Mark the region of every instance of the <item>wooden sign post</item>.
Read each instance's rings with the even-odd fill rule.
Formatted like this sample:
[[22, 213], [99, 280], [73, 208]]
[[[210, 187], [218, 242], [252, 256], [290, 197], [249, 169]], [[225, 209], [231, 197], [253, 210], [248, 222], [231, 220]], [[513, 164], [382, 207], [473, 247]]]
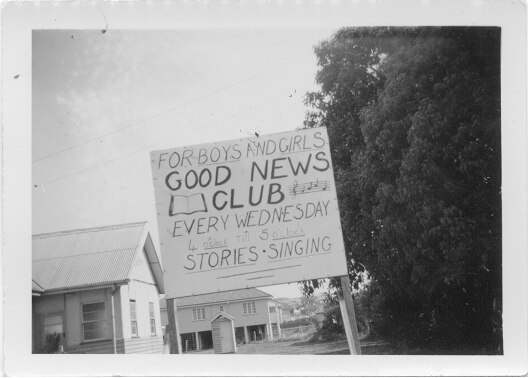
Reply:
[[351, 355], [361, 355], [361, 350], [358, 333], [352, 295], [350, 288], [350, 280], [348, 275], [340, 277], [342, 290], [338, 292], [339, 302], [340, 307], [348, 343], [349, 349]]
[[167, 312], [169, 324], [169, 334], [170, 350], [170, 354], [182, 354], [180, 341], [179, 338], [179, 332], [177, 318], [177, 312], [175, 308], [176, 304], [174, 299], [167, 299]]

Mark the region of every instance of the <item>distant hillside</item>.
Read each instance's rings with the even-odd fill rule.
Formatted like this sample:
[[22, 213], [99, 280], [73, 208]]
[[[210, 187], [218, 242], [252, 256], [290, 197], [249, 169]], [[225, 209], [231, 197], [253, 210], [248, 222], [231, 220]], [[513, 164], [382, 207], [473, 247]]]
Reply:
[[301, 302], [300, 298], [274, 298], [276, 301], [287, 305], [293, 308], [293, 309], [297, 309], [299, 305]]

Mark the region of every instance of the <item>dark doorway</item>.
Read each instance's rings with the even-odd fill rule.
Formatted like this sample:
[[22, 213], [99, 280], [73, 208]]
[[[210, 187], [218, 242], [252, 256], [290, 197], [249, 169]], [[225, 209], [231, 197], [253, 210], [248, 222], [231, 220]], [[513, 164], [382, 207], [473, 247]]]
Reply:
[[235, 336], [236, 344], [239, 345], [245, 343], [244, 327], [236, 327], [235, 330]]
[[190, 333], [186, 333], [180, 334], [181, 341], [182, 347], [182, 351], [185, 352], [192, 350], [196, 350], [197, 346], [195, 334], [194, 332]]
[[212, 349], [213, 347], [212, 331], [202, 331], [204, 332], [199, 332], [198, 335], [200, 339], [200, 349]]
[[258, 325], [248, 326], [248, 329], [250, 341], [261, 341], [266, 339], [267, 338], [266, 333], [266, 326], [267, 325], [263, 324], [262, 325]]

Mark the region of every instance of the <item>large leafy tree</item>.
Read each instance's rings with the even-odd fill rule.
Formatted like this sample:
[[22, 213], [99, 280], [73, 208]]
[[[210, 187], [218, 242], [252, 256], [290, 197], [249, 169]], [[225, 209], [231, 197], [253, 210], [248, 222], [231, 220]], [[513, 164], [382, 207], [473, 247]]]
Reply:
[[356, 288], [367, 274], [375, 285], [376, 298], [386, 326], [386, 335], [416, 343], [441, 342], [445, 345], [468, 343], [496, 352], [500, 343], [501, 275], [500, 74], [500, 30], [496, 28], [344, 28], [315, 48], [319, 67], [316, 80], [320, 87], [319, 91], [307, 94], [306, 102], [312, 109], [306, 116], [305, 127], [324, 126], [328, 128], [350, 274]]

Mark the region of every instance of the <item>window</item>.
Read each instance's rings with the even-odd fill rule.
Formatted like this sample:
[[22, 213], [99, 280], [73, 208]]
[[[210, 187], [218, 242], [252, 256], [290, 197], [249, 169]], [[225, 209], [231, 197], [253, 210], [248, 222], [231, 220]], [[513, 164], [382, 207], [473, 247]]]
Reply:
[[83, 339], [85, 341], [103, 339], [107, 337], [107, 331], [108, 327], [107, 324], [105, 302], [92, 303], [82, 304], [82, 317]]
[[219, 306], [219, 311], [222, 312], [224, 312], [224, 306], [222, 305]]
[[42, 342], [45, 343], [47, 335], [53, 335], [56, 333], [62, 337], [63, 330], [62, 317], [62, 313], [56, 313], [52, 314], [48, 314], [44, 315], [43, 320], [43, 327]]
[[149, 302], [149, 309], [150, 327], [151, 335], [156, 335], [156, 324], [155, 317], [154, 304], [153, 302]]
[[192, 312], [192, 315], [193, 321], [204, 320], [205, 320], [205, 308], [194, 308]]
[[251, 314], [256, 314], [256, 307], [255, 302], [244, 302], [243, 305], [243, 313], [244, 315]]
[[136, 305], [136, 301], [134, 300], [130, 300], [130, 308], [131, 328], [131, 336], [134, 337], [138, 337], [137, 317]]
[[269, 307], [269, 312], [271, 313], [275, 313], [276, 309], [273, 305], [272, 307]]

